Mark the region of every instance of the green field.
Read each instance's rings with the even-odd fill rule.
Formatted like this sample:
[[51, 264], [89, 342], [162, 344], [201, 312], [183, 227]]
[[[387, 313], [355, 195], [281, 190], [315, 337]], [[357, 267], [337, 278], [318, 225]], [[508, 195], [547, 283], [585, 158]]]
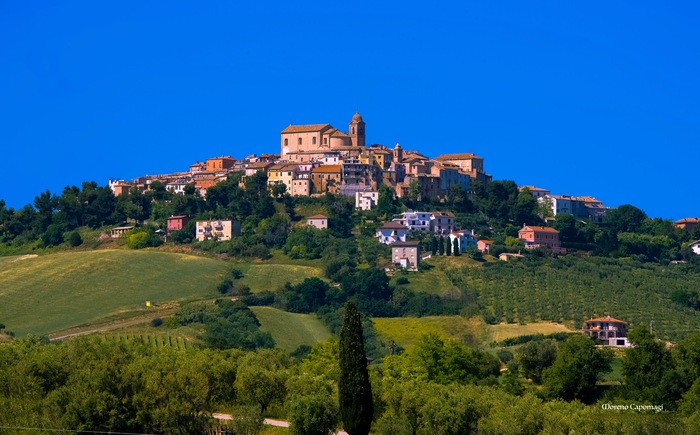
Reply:
[[216, 286], [231, 266], [228, 262], [195, 256], [146, 250], [139, 251], [123, 250], [98, 250], [90, 251], [58, 253], [53, 255], [0, 257], [0, 321], [19, 336], [31, 333], [42, 335], [130, 312], [142, 312], [146, 301], [157, 303], [186, 300], [216, 296]]
[[309, 266], [286, 264], [272, 264], [244, 263], [236, 266], [236, 268], [242, 271], [244, 276], [238, 282], [249, 286], [252, 292], [271, 291], [275, 291], [281, 287], [287, 282], [293, 284], [297, 284], [309, 277], [322, 277], [322, 272], [320, 268]]
[[484, 324], [476, 318], [469, 319], [459, 316], [429, 316], [418, 318], [412, 317], [390, 318], [373, 318], [372, 320], [376, 331], [387, 340], [392, 340], [409, 351], [416, 344], [421, 336], [430, 333], [434, 333], [444, 339], [455, 339], [465, 343], [480, 344], [485, 333]]
[[302, 344], [311, 345], [316, 343], [325, 341], [331, 337], [331, 333], [327, 328], [324, 323], [313, 314], [301, 314], [291, 313], [268, 307], [261, 306], [259, 307], [250, 307], [257, 317], [261, 324], [261, 330], [270, 333], [275, 341], [277, 347], [281, 348], [287, 351], [292, 351]]

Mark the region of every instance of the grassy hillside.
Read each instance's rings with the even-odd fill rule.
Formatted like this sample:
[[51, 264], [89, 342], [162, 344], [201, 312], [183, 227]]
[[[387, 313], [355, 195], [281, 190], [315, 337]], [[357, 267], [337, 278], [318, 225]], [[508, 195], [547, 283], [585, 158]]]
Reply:
[[312, 266], [270, 263], [260, 264], [259, 263], [251, 264], [244, 263], [236, 266], [236, 268], [242, 271], [244, 276], [238, 282], [248, 285], [254, 293], [268, 290], [275, 291], [287, 282], [294, 284], [298, 284], [308, 277], [322, 277], [322, 269]]
[[251, 307], [261, 324], [261, 330], [270, 333], [275, 341], [277, 347], [281, 348], [288, 351], [292, 351], [302, 344], [312, 345], [318, 342], [326, 341], [332, 335], [322, 321], [312, 314], [299, 314], [282, 311], [274, 308], [262, 307]]
[[40, 256], [0, 257], [0, 321], [19, 336], [29, 333], [44, 334], [132, 311], [145, 310], [145, 301], [158, 303], [191, 299], [216, 295], [216, 285], [231, 265], [221, 261], [188, 255], [151, 251], [98, 250], [83, 252], [71, 252]]
[[486, 330], [484, 324], [476, 318], [469, 319], [459, 316], [429, 316], [420, 318], [409, 317], [395, 318], [376, 318], [372, 319], [376, 331], [386, 340], [392, 340], [408, 350], [416, 344], [420, 336], [429, 333], [434, 333], [443, 338], [456, 339], [466, 343], [479, 344], [485, 337]]

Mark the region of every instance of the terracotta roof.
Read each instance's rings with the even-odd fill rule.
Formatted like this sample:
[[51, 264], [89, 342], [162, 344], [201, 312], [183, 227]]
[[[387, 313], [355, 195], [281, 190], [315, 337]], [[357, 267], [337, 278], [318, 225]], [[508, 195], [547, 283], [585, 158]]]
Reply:
[[470, 153], [459, 153], [455, 154], [443, 154], [435, 158], [434, 160], [453, 160], [474, 159], [479, 159], [483, 160], [483, 158], [475, 155], [476, 154]]
[[441, 217], [454, 217], [454, 215], [452, 212], [448, 211], [444, 212], [431, 212], [432, 216]]
[[247, 164], [247, 168], [253, 169], [260, 168], [265, 168], [274, 164], [270, 162], [256, 162], [248, 165]]
[[389, 244], [393, 247], [394, 246], [419, 246], [421, 242], [417, 241], [409, 241], [401, 242], [403, 241], [399, 241]]
[[393, 222], [387, 222], [382, 225], [381, 229], [404, 229], [408, 230], [408, 228], [400, 223], [392, 221]]
[[316, 214], [316, 215], [311, 216], [307, 218], [307, 220], [312, 219], [328, 219], [328, 217], [324, 215], [320, 214]]
[[700, 223], [700, 218], [690, 217], [689, 218], [685, 218], [675, 221], [674, 224], [697, 223], [695, 224]]
[[281, 131], [281, 133], [293, 133], [314, 132], [318, 132], [326, 129], [327, 128], [331, 128], [330, 124], [321, 124], [299, 125], [291, 125], [291, 123], [288, 127]]
[[532, 231], [539, 232], [554, 233], [558, 234], [559, 232], [555, 229], [550, 227], [538, 226], [529, 226], [527, 225], [520, 229], [520, 231]]
[[320, 166], [312, 169], [313, 174], [314, 173], [340, 173], [341, 171], [341, 165], [322, 165]]
[[625, 323], [628, 323], [621, 320], [616, 319], [609, 316], [605, 316], [605, 317], [592, 318], [587, 320], [584, 321], [586, 322], [608, 322]]
[[493, 244], [494, 242], [494, 240], [490, 240], [484, 239], [483, 240], [479, 240], [479, 242], [481, 242], [485, 244]]
[[541, 188], [534, 186], [520, 186], [519, 189], [521, 192], [524, 188], [528, 188], [531, 191], [535, 191], [550, 192], [548, 191], [550, 190]]
[[335, 130], [331, 135], [333, 137], [348, 137], [350, 136], [344, 133], [339, 130]]
[[185, 215], [180, 215], [178, 216], [172, 216], [168, 217], [168, 220], [173, 219], [180, 219], [190, 217]]

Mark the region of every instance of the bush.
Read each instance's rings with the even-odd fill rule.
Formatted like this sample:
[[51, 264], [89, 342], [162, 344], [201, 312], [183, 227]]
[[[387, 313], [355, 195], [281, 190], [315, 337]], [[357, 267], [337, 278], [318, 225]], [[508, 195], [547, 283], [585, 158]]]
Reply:
[[150, 323], [152, 327], [158, 327], [162, 325], [163, 323], [163, 322], [162, 318], [154, 318]]
[[80, 235], [78, 231], [73, 231], [72, 233], [71, 231], [69, 238], [69, 242], [71, 247], [76, 247], [82, 244], [83, 240]]
[[395, 282], [396, 285], [404, 285], [409, 283], [409, 279], [408, 278], [404, 276], [401, 276], [397, 278]]

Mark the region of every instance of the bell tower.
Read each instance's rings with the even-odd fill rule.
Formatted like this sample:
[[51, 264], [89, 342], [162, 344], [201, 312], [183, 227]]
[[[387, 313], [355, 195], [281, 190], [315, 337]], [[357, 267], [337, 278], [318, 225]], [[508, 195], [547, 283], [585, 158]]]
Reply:
[[365, 123], [362, 118], [361, 114], [357, 113], [353, 116], [351, 121], [349, 125], [348, 133], [351, 139], [351, 145], [355, 147], [366, 147], [365, 136]]

